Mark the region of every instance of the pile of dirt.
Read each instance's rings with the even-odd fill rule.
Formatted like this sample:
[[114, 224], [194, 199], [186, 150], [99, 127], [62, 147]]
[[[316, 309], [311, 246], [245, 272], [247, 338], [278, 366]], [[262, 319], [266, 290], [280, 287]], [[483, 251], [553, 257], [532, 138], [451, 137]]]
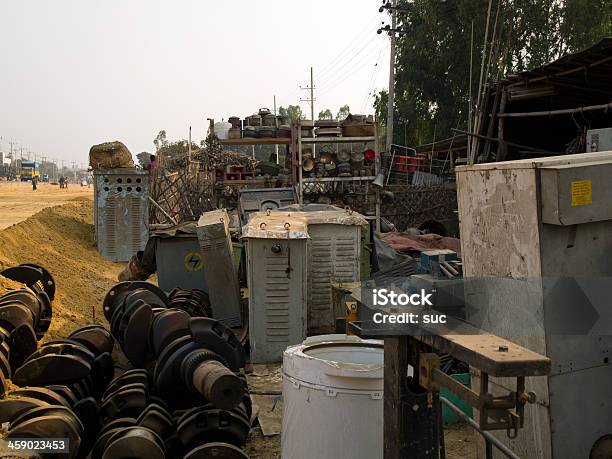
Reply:
[[0, 269], [31, 261], [47, 268], [55, 278], [57, 289], [52, 324], [44, 339], [49, 340], [65, 337], [75, 329], [88, 324], [97, 323], [107, 326], [102, 310], [102, 301], [106, 293], [117, 281], [117, 275], [124, 266], [103, 259], [96, 250], [94, 242], [93, 211], [91, 200], [80, 200], [58, 206], [46, 208], [26, 220], [0, 232]]
[[0, 295], [2, 295], [7, 292], [11, 290], [16, 290], [21, 289], [24, 285], [18, 282], [9, 279], [2, 276], [0, 276]]

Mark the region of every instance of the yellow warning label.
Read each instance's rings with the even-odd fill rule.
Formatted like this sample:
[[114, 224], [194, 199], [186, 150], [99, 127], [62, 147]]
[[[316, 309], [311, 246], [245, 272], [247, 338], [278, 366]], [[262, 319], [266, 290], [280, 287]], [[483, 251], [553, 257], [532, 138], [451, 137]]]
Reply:
[[579, 206], [588, 205], [592, 204], [592, 180], [580, 180], [576, 181], [571, 181], [571, 196], [572, 206]]
[[202, 255], [198, 252], [190, 252], [185, 255], [184, 260], [184, 265], [188, 272], [197, 272], [201, 270], [203, 265], [203, 260]]

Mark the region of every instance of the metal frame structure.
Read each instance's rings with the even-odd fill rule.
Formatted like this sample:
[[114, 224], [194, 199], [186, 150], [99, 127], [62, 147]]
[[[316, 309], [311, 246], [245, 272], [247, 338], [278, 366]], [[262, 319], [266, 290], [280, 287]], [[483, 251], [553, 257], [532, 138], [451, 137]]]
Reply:
[[[304, 185], [310, 183], [332, 183], [349, 182], [360, 184], [372, 182], [380, 171], [381, 165], [381, 153], [379, 148], [377, 124], [374, 124], [375, 130], [374, 136], [360, 137], [323, 137], [301, 138], [301, 124], [298, 122], [291, 125], [291, 138], [248, 138], [220, 140], [220, 144], [225, 146], [238, 145], [244, 146], [251, 145], [286, 145], [292, 160], [292, 180], [299, 203], [303, 204], [303, 195]], [[366, 176], [344, 177], [304, 178], [302, 168], [302, 152], [304, 144], [331, 144], [349, 143], [360, 144], [373, 143], [376, 152], [375, 167], [375, 176]], [[375, 195], [375, 208], [376, 230], [380, 232], [381, 203], [380, 188], [373, 187]]]

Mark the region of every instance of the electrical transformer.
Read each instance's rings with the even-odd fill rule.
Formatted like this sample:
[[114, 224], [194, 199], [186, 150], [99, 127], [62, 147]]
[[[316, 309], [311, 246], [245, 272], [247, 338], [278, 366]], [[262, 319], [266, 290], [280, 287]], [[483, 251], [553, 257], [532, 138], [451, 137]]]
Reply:
[[327, 210], [310, 210], [312, 206], [301, 206], [301, 211], [291, 215], [298, 215], [307, 222], [308, 240], [308, 258], [307, 277], [308, 287], [307, 310], [307, 329], [309, 335], [334, 332], [335, 328], [335, 315], [332, 298], [332, 283], [348, 283], [360, 281], [362, 234], [362, 230], [367, 222], [361, 215], [355, 212], [327, 205]]
[[231, 327], [242, 325], [239, 282], [234, 263], [232, 244], [229, 228], [229, 218], [226, 209], [221, 209], [203, 213], [197, 224], [196, 230], [202, 258], [205, 279], [212, 308], [214, 318]]
[[[612, 430], [612, 309], [609, 304], [612, 290], [612, 151], [457, 167], [456, 171], [465, 285], [466, 315], [468, 320], [488, 332], [507, 338], [549, 357], [553, 364], [549, 377], [526, 378], [526, 390], [536, 393], [536, 403], [525, 408], [525, 424], [514, 440], [501, 433], [494, 434], [522, 458], [568, 458], [607, 457]], [[508, 388], [507, 382], [499, 378], [491, 378], [492, 387]], [[478, 376], [472, 378], [473, 390], [479, 390]]]
[[608, 128], [587, 130], [586, 148], [587, 152], [592, 152], [607, 151], [612, 150], [612, 127]]
[[143, 250], [148, 239], [149, 198], [148, 191], [148, 172], [130, 168], [120, 168], [116, 169], [98, 170], [94, 172], [94, 194], [95, 198], [94, 213], [95, 236], [98, 251], [105, 258], [115, 262], [126, 262], [138, 251]]
[[307, 241], [308, 237], [306, 223], [301, 219], [280, 212], [252, 214], [248, 224], [243, 229], [243, 238], [246, 244], [247, 262], [247, 279], [249, 291], [249, 332], [251, 359], [253, 363], [281, 362], [283, 352], [287, 347], [301, 342], [306, 338], [307, 258]]
[[192, 289], [198, 289], [208, 293], [208, 289], [205, 278], [205, 265], [203, 256], [201, 252], [196, 232], [196, 222], [185, 222], [177, 226], [159, 227], [151, 232], [151, 237], [156, 239], [155, 248], [158, 286], [167, 293], [175, 288]]

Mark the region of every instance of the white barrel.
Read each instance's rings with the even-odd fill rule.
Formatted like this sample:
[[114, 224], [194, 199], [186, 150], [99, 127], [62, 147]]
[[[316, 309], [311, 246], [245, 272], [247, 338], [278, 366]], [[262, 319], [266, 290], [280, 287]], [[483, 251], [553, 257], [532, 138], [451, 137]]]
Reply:
[[231, 123], [225, 122], [221, 121], [223, 122], [218, 122], [214, 124], [214, 131], [218, 139], [223, 140], [225, 140], [229, 138], [229, 130], [233, 127]]
[[383, 457], [383, 397], [384, 349], [381, 340], [363, 340], [356, 336], [338, 335], [322, 335], [306, 339], [301, 345], [292, 346], [286, 349], [283, 356], [283, 386], [282, 459], [305, 459], [309, 458], [326, 459], [350, 458], [355, 459], [375, 459]]

